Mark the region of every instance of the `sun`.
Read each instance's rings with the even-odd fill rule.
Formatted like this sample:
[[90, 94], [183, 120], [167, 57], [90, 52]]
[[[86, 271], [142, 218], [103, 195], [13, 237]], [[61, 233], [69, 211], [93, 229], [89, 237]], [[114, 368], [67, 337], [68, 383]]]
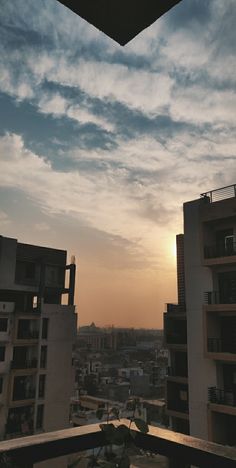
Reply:
[[171, 254], [174, 259], [176, 259], [176, 241], [173, 241], [171, 245]]

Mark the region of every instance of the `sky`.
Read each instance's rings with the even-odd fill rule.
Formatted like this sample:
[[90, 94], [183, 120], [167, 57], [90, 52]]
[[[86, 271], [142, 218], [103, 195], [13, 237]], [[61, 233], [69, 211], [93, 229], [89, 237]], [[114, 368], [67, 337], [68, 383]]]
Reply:
[[0, 234], [16, 238], [20, 241], [68, 250], [68, 262], [74, 253], [77, 263], [76, 303], [80, 326], [94, 321], [98, 325], [161, 328], [166, 302], [176, 302], [175, 235], [182, 232], [182, 206], [185, 201], [198, 198], [200, 193], [236, 182], [235, 148], [236, 78], [235, 46], [236, 40], [236, 0], [184, 0], [124, 47], [119, 45], [55, 0], [0, 0]]

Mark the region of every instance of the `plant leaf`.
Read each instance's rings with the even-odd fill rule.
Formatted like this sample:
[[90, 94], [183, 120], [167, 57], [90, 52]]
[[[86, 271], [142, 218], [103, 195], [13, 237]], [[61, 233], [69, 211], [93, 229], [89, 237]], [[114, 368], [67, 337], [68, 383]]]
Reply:
[[99, 408], [96, 412], [96, 417], [100, 420], [101, 420], [104, 414], [104, 409]]
[[126, 454], [124, 454], [121, 458], [119, 462], [119, 467], [122, 468], [130, 468], [130, 460], [128, 455]]
[[148, 433], [149, 432], [149, 428], [147, 423], [143, 420], [139, 418], [135, 418], [134, 421], [134, 422], [136, 426], [140, 431], [140, 432], [144, 433]]
[[117, 407], [113, 407], [111, 410], [111, 414], [115, 416], [115, 418], [116, 416], [118, 420], [119, 418], [119, 409]]

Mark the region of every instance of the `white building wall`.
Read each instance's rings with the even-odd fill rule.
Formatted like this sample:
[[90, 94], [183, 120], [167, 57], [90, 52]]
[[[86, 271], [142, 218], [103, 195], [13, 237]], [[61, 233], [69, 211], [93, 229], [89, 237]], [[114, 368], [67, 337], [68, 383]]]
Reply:
[[77, 328], [75, 310], [74, 306], [53, 305], [45, 304], [42, 310], [42, 318], [49, 318], [48, 333], [48, 339], [41, 341], [42, 346], [44, 344], [48, 346], [47, 353], [46, 386], [45, 391], [44, 426], [45, 432], [50, 431], [57, 430], [69, 427], [69, 419], [70, 399], [72, 395], [74, 386], [73, 378], [74, 374], [72, 364], [72, 347], [75, 340]]
[[207, 404], [208, 402], [208, 387], [216, 385], [216, 371], [214, 361], [204, 358], [204, 341], [203, 310], [204, 292], [213, 290], [211, 269], [202, 266], [202, 252], [201, 227], [199, 213], [199, 209], [202, 199], [190, 202], [184, 204], [184, 244], [185, 266], [186, 296], [187, 322], [188, 350], [189, 384], [189, 404], [190, 426], [190, 435], [208, 440]]

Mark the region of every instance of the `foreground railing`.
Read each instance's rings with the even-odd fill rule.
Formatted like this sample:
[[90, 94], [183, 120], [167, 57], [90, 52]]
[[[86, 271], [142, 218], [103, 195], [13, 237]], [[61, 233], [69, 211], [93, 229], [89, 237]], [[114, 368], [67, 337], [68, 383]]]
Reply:
[[[220, 445], [167, 430], [150, 426], [147, 434], [136, 431], [135, 443], [138, 447], [153, 453], [157, 453], [167, 457], [170, 461], [170, 466], [173, 467], [183, 468], [190, 465], [206, 468], [235, 468], [236, 464], [236, 448]], [[0, 455], [4, 453], [11, 457], [13, 461], [18, 467], [25, 468], [32, 468], [35, 463], [91, 449], [105, 445], [105, 434], [101, 430], [98, 424], [97, 424], [42, 434], [6, 441], [0, 443]], [[126, 420], [115, 423], [129, 425], [130, 421]]]

